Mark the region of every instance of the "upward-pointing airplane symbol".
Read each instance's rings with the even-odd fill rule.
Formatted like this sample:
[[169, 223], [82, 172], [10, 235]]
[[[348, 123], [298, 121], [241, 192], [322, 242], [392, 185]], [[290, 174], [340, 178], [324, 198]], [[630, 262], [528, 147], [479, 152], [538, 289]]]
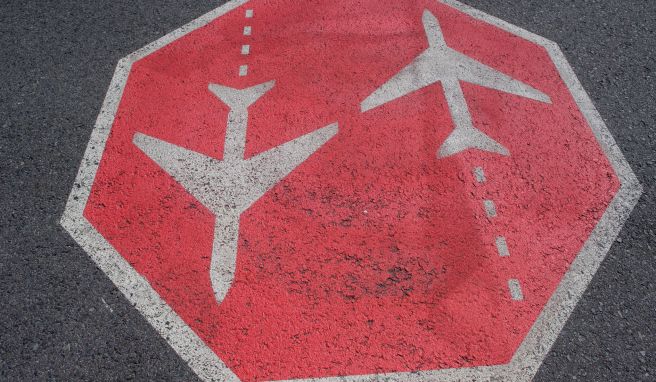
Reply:
[[335, 123], [307, 134], [247, 159], [244, 158], [249, 107], [274, 86], [274, 80], [266, 83], [241, 90], [215, 84], [210, 84], [208, 89], [230, 108], [227, 125], [223, 159], [218, 160], [141, 133], [134, 134], [133, 143], [179, 183], [201, 203], [215, 215], [214, 237], [210, 269], [210, 279], [216, 300], [220, 303], [225, 297], [234, 279], [238, 246], [240, 215], [265, 193], [284, 178], [337, 133], [338, 127]]
[[442, 85], [455, 128], [438, 150], [438, 157], [446, 157], [471, 148], [492, 152], [504, 155], [510, 155], [505, 147], [474, 127], [471, 116], [460, 83], [462, 81], [547, 103], [551, 102], [548, 96], [529, 86], [454, 50], [447, 45], [436, 17], [426, 9], [423, 14], [423, 24], [428, 40], [429, 47], [407, 66], [377, 89], [361, 103], [361, 110], [365, 112], [410, 93], [440, 81]]

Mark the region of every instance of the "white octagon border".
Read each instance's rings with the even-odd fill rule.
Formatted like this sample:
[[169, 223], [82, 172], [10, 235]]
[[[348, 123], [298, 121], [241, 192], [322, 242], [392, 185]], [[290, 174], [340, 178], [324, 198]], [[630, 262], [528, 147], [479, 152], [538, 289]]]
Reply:
[[[620, 180], [621, 187], [613, 199], [522, 343], [508, 364], [481, 367], [307, 379], [293, 381], [300, 382], [368, 382], [372, 381], [403, 382], [454, 381], [528, 381], [532, 379], [610, 248], [642, 193], [642, 188], [589, 97], [582, 87], [557, 44], [454, 0], [437, 0], [471, 16], [535, 43], [546, 49]], [[218, 357], [164, 301], [150, 285], [93, 227], [83, 214], [98, 167], [132, 64], [173, 41], [248, 2], [248, 0], [232, 0], [120, 60], [93, 130], [62, 218], [61, 224], [127, 298], [203, 381], [240, 381], [237, 377]]]

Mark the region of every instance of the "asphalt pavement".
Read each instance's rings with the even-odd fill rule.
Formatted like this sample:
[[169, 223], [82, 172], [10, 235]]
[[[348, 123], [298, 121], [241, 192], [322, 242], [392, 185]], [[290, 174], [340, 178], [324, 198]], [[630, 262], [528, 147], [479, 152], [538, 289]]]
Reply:
[[[126, 381], [195, 381], [197, 377], [116, 288], [58, 223], [118, 59], [221, 4], [217, 2], [196, 0], [156, 1], [6, 1], [0, 5], [0, 179], [0, 224], [0, 380], [15, 381]], [[590, 0], [573, 2], [565, 0], [467, 0], [463, 2], [558, 43], [612, 133], [624, 155], [644, 187], [643, 196], [537, 374], [535, 381], [656, 381], [656, 130], [656, 2], [649, 0]]]

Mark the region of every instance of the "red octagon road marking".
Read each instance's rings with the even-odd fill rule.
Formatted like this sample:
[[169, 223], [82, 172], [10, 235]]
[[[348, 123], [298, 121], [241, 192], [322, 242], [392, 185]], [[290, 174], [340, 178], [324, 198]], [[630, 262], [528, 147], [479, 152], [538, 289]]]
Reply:
[[[344, 380], [370, 380], [382, 373], [396, 380], [484, 380], [495, 377], [525, 380], [532, 377], [639, 196], [642, 189], [555, 44], [453, 1], [271, 1], [231, 2], [120, 61], [61, 223], [203, 380], [262, 381], [361, 375]], [[250, 160], [271, 149], [272, 160]], [[234, 267], [228, 260], [234, 243]]]

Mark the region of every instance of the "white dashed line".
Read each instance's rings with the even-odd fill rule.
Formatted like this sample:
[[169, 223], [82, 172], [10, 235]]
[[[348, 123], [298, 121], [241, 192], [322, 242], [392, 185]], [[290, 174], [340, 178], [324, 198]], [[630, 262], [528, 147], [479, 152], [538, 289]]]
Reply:
[[[519, 280], [515, 279], [508, 279], [508, 286], [511, 299], [515, 301], [522, 301], [524, 298]], [[498, 253], [501, 258], [510, 257], [510, 253], [506, 239], [504, 236], [496, 236], [495, 242]], [[489, 199], [483, 199], [483, 205], [488, 217], [492, 218], [497, 216], [497, 210], [494, 201]], [[485, 173], [482, 167], [475, 167], [472, 172], [475, 179], [478, 184], [482, 184], [486, 182], [486, 178]]]
[[509, 257], [510, 255], [509, 251], [505, 237], [499, 235], [496, 239], [496, 246], [498, 250], [499, 256], [504, 257]]
[[480, 167], [476, 167], [473, 172], [476, 179], [478, 183], [484, 183], [486, 180], [485, 174], [482, 168]]
[[497, 214], [496, 208], [494, 202], [491, 200], [484, 200], [483, 202], [487, 216], [490, 217], [495, 217]]
[[508, 282], [508, 287], [510, 291], [511, 297], [512, 299], [516, 301], [520, 301], [524, 299], [520, 283], [517, 279], [509, 279]]
[[[245, 64], [240, 66], [238, 72], [240, 77], [245, 77], [248, 73], [248, 65]], [[243, 44], [241, 47], [241, 55], [248, 55], [250, 52], [250, 44]], [[243, 33], [244, 36], [250, 36], [252, 32], [251, 26], [244, 26]], [[253, 18], [253, 10], [248, 8], [245, 12], [245, 18]]]

